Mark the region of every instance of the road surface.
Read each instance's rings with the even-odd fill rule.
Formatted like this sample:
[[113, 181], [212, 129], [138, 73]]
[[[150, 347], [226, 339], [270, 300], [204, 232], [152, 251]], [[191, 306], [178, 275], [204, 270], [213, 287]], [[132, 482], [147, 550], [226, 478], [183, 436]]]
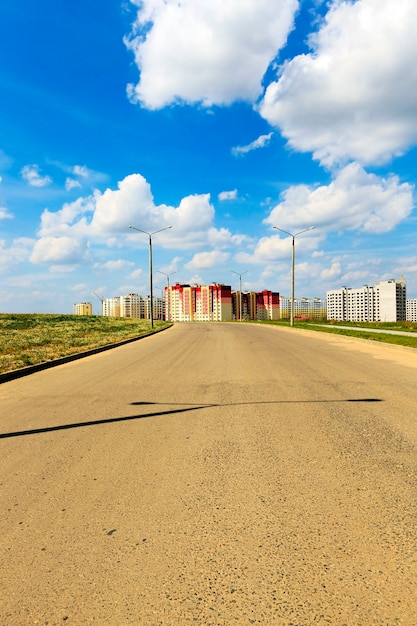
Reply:
[[417, 350], [287, 328], [240, 324], [181, 324], [141, 341], [0, 385], [0, 626], [41, 625], [157, 626], [259, 624], [266, 625], [415, 626], [417, 619]]

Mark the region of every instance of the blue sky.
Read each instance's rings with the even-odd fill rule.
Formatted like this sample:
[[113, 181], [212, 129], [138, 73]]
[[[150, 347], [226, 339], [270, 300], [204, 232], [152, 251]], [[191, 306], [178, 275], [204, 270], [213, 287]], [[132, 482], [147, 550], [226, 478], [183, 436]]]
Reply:
[[296, 237], [296, 296], [325, 297], [326, 290], [347, 286], [357, 287], [404, 275], [408, 297], [417, 297], [417, 254], [415, 196], [417, 152], [417, 3], [413, 0], [333, 0], [117, 0], [59, 3], [54, 0], [5, 0], [0, 3], [0, 312], [71, 312], [74, 302], [93, 301], [96, 314], [100, 312], [99, 299], [133, 292], [148, 295], [148, 237], [128, 228], [129, 224], [150, 233], [171, 225], [172, 229], [153, 235], [154, 294], [159, 296], [169, 274], [171, 283], [227, 283], [238, 289], [240, 272], [244, 290], [269, 289], [290, 295], [292, 240], [273, 226], [295, 234], [313, 225], [315, 229]]

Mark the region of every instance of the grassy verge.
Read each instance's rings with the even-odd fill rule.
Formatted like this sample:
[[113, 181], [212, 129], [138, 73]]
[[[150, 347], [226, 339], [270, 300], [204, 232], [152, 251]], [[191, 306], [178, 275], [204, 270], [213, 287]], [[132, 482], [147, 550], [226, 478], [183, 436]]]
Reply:
[[[342, 322], [337, 322], [321, 320], [316, 322], [300, 321], [295, 321], [295, 327], [305, 329], [313, 330], [317, 332], [322, 332], [347, 336], [351, 336], [369, 340], [414, 348], [417, 348], [417, 324], [410, 322]], [[409, 332], [415, 333], [415, 337], [399, 335], [385, 334], [384, 330]], [[289, 326], [289, 321], [280, 321], [278, 322], [265, 322], [285, 326]], [[367, 332], [367, 329], [376, 329], [380, 332]], [[350, 327], [347, 329], [335, 328], [338, 326], [343, 326]]]
[[[27, 366], [49, 361], [76, 353], [122, 341], [131, 338], [146, 334], [150, 331], [149, 320], [92, 316], [57, 315], [39, 314], [0, 314], [0, 373], [9, 372]], [[160, 330], [170, 323], [155, 321], [153, 330]]]
[[[23, 367], [53, 360], [62, 357], [147, 334], [150, 330], [148, 320], [94, 316], [87, 316], [35, 314], [0, 314], [0, 373], [9, 372]], [[306, 321], [296, 321], [294, 327], [329, 333], [357, 337], [369, 340], [417, 348], [417, 324], [409, 322], [389, 323], [364, 323], [330, 322], [323, 321], [318, 322], [324, 326], [318, 326]], [[416, 333], [415, 337], [385, 334], [383, 330], [397, 330]], [[154, 330], [159, 330], [171, 324], [165, 322], [154, 321]], [[276, 325], [289, 326], [289, 321], [265, 322]], [[357, 328], [376, 329], [382, 332], [375, 333]], [[349, 326], [349, 329], [338, 329], [335, 325]]]
[[335, 326], [347, 326], [351, 328], [355, 328], [355, 327], [376, 329], [380, 331], [387, 330], [400, 331], [413, 332], [417, 332], [417, 323], [405, 321], [397, 322], [351, 322], [331, 321], [326, 320], [318, 322], [321, 324], [325, 324], [330, 327]]

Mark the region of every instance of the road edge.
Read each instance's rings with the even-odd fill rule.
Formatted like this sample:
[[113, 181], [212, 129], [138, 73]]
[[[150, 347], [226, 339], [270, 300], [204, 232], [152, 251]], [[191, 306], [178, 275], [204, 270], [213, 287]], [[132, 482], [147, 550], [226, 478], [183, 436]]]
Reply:
[[171, 325], [163, 328], [148, 332], [139, 336], [126, 339], [119, 342], [96, 347], [86, 351], [69, 355], [52, 360], [32, 365], [0, 374], [0, 384], [38, 372], [47, 369], [73, 361], [97, 354], [101, 352], [119, 347], [129, 343], [134, 342], [161, 332], [173, 326]]

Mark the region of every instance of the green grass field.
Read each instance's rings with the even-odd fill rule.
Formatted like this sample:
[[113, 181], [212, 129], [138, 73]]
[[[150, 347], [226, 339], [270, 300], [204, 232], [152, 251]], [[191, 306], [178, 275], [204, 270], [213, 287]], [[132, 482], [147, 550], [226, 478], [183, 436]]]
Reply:
[[[317, 332], [322, 332], [348, 336], [352, 336], [378, 342], [394, 344], [407, 347], [417, 348], [417, 324], [412, 322], [349, 322], [318, 320], [315, 322], [296, 320], [294, 326], [297, 328], [313, 330]], [[402, 331], [411, 333], [415, 333], [415, 337], [397, 335], [385, 334], [383, 330], [396, 331]], [[264, 322], [267, 323], [289, 326], [289, 321], [281, 321], [279, 322]], [[367, 329], [376, 329], [381, 332], [367, 332]], [[347, 329], [335, 328], [339, 326], [350, 327]]]
[[[150, 332], [149, 320], [92, 316], [57, 315], [41, 314], [0, 314], [0, 373], [9, 372], [23, 367], [53, 360], [62, 357], [118, 342], [143, 335]], [[166, 322], [154, 321], [154, 327], [155, 331], [170, 325]]]

